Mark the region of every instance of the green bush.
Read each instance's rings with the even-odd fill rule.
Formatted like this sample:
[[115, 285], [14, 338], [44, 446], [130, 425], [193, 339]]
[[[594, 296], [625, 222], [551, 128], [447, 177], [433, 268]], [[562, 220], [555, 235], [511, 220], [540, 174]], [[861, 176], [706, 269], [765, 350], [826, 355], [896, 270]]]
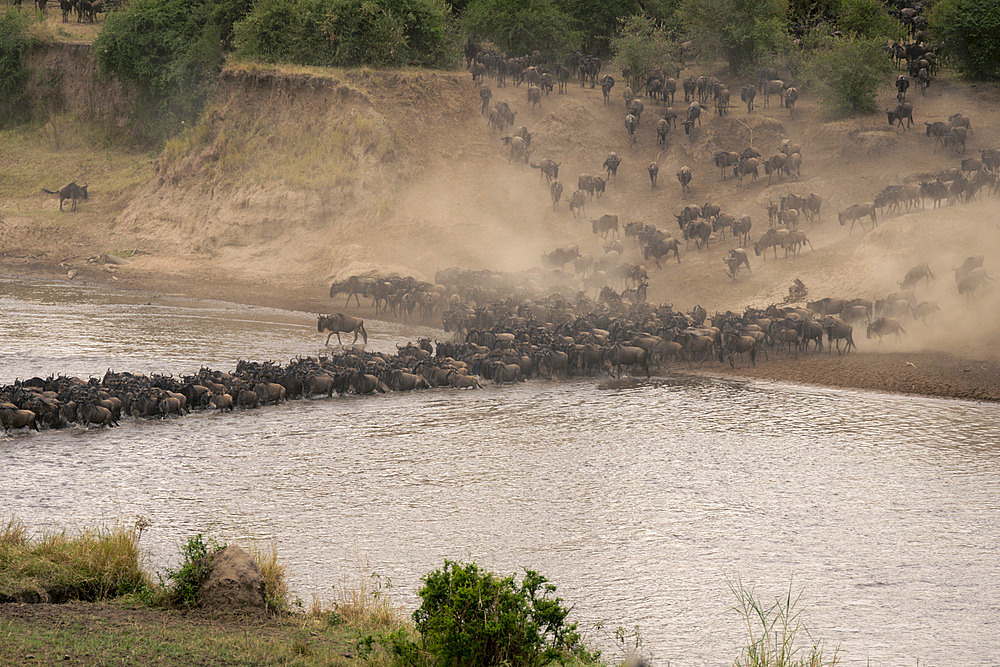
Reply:
[[889, 15], [883, 3], [878, 0], [841, 0], [840, 9], [837, 19], [837, 25], [845, 33], [864, 38], [873, 38], [882, 37], [902, 41], [905, 37], [905, 29], [899, 21]]
[[[464, 564], [446, 560], [443, 568], [426, 575], [419, 593], [423, 604], [412, 614], [421, 637], [422, 650], [434, 656], [438, 664], [472, 667], [503, 664], [518, 665], [541, 665], [575, 656], [583, 660], [593, 659], [583, 646], [575, 623], [565, 622], [570, 611], [554, 593], [557, 588], [536, 572], [527, 569], [520, 584], [511, 576], [502, 578], [488, 571], [483, 571], [474, 563]], [[414, 645], [407, 648], [397, 641], [395, 649], [399, 655], [414, 655]]]
[[812, 53], [805, 65], [804, 78], [808, 86], [819, 91], [825, 111], [831, 115], [847, 115], [859, 113], [872, 113], [878, 110], [876, 99], [879, 87], [893, 67], [884, 50], [884, 40], [853, 38], [830, 38]]
[[546, 57], [559, 58], [579, 48], [583, 39], [582, 33], [574, 27], [574, 20], [552, 0], [470, 0], [460, 20], [462, 28], [474, 38], [488, 40], [505, 54], [521, 56], [538, 50]]
[[641, 12], [643, 8], [639, 0], [556, 0], [558, 7], [571, 17], [573, 28], [582, 33], [582, 46], [585, 53], [603, 56], [609, 55], [611, 48], [611, 39], [617, 31], [621, 20], [625, 17]]
[[929, 12], [928, 23], [933, 39], [945, 42], [947, 60], [963, 75], [975, 79], [1000, 79], [1000, 0], [938, 0]]
[[748, 74], [756, 64], [769, 61], [774, 54], [785, 49], [788, 43], [786, 15], [788, 8], [788, 0], [683, 0], [678, 12], [703, 49], [724, 58], [733, 73]]
[[411, 65], [442, 68], [455, 65], [458, 52], [449, 9], [441, 0], [291, 0], [261, 0], [235, 28], [236, 51], [241, 57], [269, 62], [288, 62], [307, 65], [340, 66], [373, 65], [378, 66]]
[[166, 569], [167, 580], [173, 583], [167, 588], [165, 597], [168, 603], [186, 606], [192, 606], [198, 604], [199, 590], [209, 575], [211, 567], [210, 560], [212, 555], [225, 547], [212, 539], [206, 541], [201, 533], [189, 538], [186, 544], [182, 546], [182, 562], [179, 569]]
[[221, 68], [225, 48], [231, 39], [233, 21], [250, 9], [253, 0], [133, 0], [122, 10], [110, 13], [92, 47], [101, 71], [136, 87], [151, 113], [147, 134], [158, 139], [176, 132], [183, 122], [195, 119], [202, 107], [216, 75]]
[[669, 76], [673, 76], [675, 64], [672, 56], [674, 49], [673, 44], [668, 40], [665, 30], [655, 21], [642, 14], [636, 14], [623, 20], [618, 33], [611, 42], [615, 65], [623, 72], [629, 72], [628, 84], [637, 90], [644, 83], [651, 72], [661, 70]]
[[27, 29], [30, 22], [27, 15], [13, 9], [8, 9], [0, 15], [0, 126], [24, 115], [25, 85], [28, 79], [29, 73], [24, 61], [25, 55], [34, 45], [34, 41], [28, 34]]

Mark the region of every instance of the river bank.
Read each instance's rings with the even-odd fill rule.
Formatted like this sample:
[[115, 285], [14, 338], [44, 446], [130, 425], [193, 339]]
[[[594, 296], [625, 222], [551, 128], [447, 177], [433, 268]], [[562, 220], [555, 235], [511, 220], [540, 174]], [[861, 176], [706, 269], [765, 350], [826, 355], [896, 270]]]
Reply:
[[[931, 350], [908, 352], [854, 352], [844, 355], [821, 353], [800, 354], [797, 358], [771, 355], [770, 359], [759, 358], [757, 366], [732, 367], [712, 361], [703, 366], [675, 365], [670, 372], [711, 376], [752, 378], [842, 388], [861, 389], [962, 399], [1000, 402], [1000, 361], [975, 349], [967, 356]], [[127, 265], [88, 263], [79, 266], [73, 280], [91, 282], [116, 289], [147, 292], [151, 297], [173, 295], [189, 298], [217, 300], [246, 305], [319, 313], [341, 312], [362, 317], [374, 317], [374, 311], [369, 306], [344, 308], [339, 298], [335, 301], [328, 297], [325, 283], [305, 284], [290, 282], [228, 280], [220, 281], [205, 272], [183, 277], [177, 274], [135, 270]], [[0, 274], [37, 279], [67, 279], [66, 270], [60, 266], [24, 258], [1, 257]], [[415, 323], [439, 327], [441, 322], [435, 320]], [[391, 315], [379, 314], [380, 319], [392, 320]]]

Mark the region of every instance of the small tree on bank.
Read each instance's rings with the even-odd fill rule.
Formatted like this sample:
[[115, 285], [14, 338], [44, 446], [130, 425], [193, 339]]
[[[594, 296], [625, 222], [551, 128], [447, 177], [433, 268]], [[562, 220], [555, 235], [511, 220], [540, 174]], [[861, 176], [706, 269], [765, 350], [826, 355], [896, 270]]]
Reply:
[[755, 65], [769, 60], [770, 56], [786, 47], [788, 40], [786, 29], [786, 16], [788, 9], [788, 0], [684, 0], [678, 13], [701, 47], [708, 52], [723, 57], [733, 73], [748, 73]]
[[661, 71], [668, 76], [673, 76], [675, 68], [673, 55], [675, 48], [669, 40], [664, 29], [642, 14], [636, 14], [622, 20], [618, 33], [611, 41], [611, 46], [615, 65], [623, 72], [628, 72], [627, 83], [635, 90], [647, 80], [651, 73]]
[[573, 20], [551, 0], [470, 0], [460, 20], [463, 30], [477, 39], [486, 39], [507, 55], [526, 55], [538, 49], [545, 57], [560, 57], [580, 47], [582, 34], [572, 28]]
[[879, 87], [893, 68], [884, 51], [884, 41], [877, 39], [851, 38], [830, 38], [810, 56], [805, 68], [805, 79], [808, 85], [819, 91], [824, 109], [830, 115], [841, 116], [861, 113], [868, 114], [879, 110], [876, 100]]

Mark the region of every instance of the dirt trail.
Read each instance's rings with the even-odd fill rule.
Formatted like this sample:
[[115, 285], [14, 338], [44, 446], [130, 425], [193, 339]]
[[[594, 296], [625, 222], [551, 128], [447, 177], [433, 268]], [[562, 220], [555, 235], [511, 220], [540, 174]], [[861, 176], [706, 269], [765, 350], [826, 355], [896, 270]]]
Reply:
[[[706, 251], [682, 250], [682, 264], [647, 265], [651, 274], [650, 299], [686, 309], [698, 304], [721, 310], [780, 302], [793, 278], [804, 280], [812, 296], [873, 297], [895, 291], [909, 266], [928, 260], [938, 278], [917, 292], [918, 299], [937, 299], [944, 311], [934, 325], [913, 324], [903, 342], [878, 345], [859, 332], [855, 339], [864, 350], [939, 350], [993, 359], [1000, 289], [992, 284], [972, 303], [958, 297], [949, 268], [969, 254], [986, 254], [990, 274], [1000, 274], [996, 250], [1000, 250], [999, 204], [995, 199], [882, 219], [879, 228], [851, 234], [836, 222], [836, 209], [872, 199], [886, 184], [911, 183], [959, 162], [958, 154], [934, 149], [921, 124], [960, 111], [971, 116], [974, 130], [967, 155], [1000, 144], [999, 89], [937, 79], [926, 96], [911, 95], [917, 126], [907, 132], [889, 128], [884, 115], [826, 122], [809, 94], [802, 95], [794, 116], [775, 103], [750, 115], [738, 104], [722, 119], [709, 108], [690, 136], [672, 130], [665, 151], [656, 147], [655, 122], [662, 105], [647, 100], [636, 148], [628, 146], [620, 81], [604, 106], [600, 89], [570, 84], [567, 95], [546, 95], [539, 110], [527, 109], [525, 87], [493, 88], [493, 100], [506, 100], [534, 136], [532, 160], [555, 158], [566, 193], [559, 211], [551, 211], [548, 191], [536, 170], [508, 161], [498, 134], [488, 130], [475, 85], [467, 73], [342, 71], [231, 65], [224, 73], [220, 93], [197, 126], [174, 140], [149, 164], [144, 185], [123, 185], [110, 204], [100, 178], [90, 184], [94, 196], [75, 217], [51, 212], [52, 202], [32, 188], [4, 192], [0, 207], [4, 228], [32, 232], [6, 235], [5, 262], [9, 271], [80, 270], [82, 279], [115, 280], [119, 285], [318, 310], [333, 308], [325, 292], [330, 279], [371, 270], [432, 278], [436, 269], [451, 265], [509, 270], [537, 267], [541, 253], [561, 245], [579, 244], [584, 252], [601, 253], [600, 240], [591, 233], [589, 219], [609, 212], [679, 233], [673, 216], [687, 203], [716, 203], [727, 213], [752, 216], [754, 240], [767, 228], [766, 203], [788, 192], [823, 196], [822, 220], [802, 225], [814, 246], [795, 257], [751, 257], [753, 272], [730, 282], [720, 259], [736, 244], [730, 239], [713, 242]], [[718, 150], [741, 150], [750, 145], [768, 157], [784, 137], [803, 146], [802, 179], [768, 184], [765, 177], [739, 188], [733, 178], [723, 182], [711, 156]], [[565, 202], [581, 173], [598, 174], [610, 150], [625, 160], [603, 199], [588, 201], [585, 218], [571, 218]], [[149, 252], [114, 268], [85, 263], [86, 258], [136, 248]], [[673, 175], [681, 165], [691, 166], [695, 178], [685, 201]], [[645, 167], [654, 159], [660, 166], [659, 188], [651, 190]], [[643, 263], [634, 242], [629, 239], [623, 261]], [[884, 107], [896, 102], [888, 87], [880, 98]], [[673, 107], [683, 113], [681, 95]]]

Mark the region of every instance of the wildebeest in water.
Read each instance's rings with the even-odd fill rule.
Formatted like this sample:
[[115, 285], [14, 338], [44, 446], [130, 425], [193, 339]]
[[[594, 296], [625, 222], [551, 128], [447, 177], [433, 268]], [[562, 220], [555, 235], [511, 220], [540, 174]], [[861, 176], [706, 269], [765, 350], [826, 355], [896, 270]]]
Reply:
[[363, 319], [354, 317], [347, 316], [340, 313], [332, 315], [319, 315], [317, 327], [319, 333], [329, 333], [324, 345], [329, 345], [330, 338], [335, 334], [338, 336], [338, 343], [343, 344], [340, 335], [341, 332], [354, 333], [354, 339], [351, 344], [355, 344], [360, 334], [363, 338], [364, 344], [367, 344], [367, 333], [365, 329]]

